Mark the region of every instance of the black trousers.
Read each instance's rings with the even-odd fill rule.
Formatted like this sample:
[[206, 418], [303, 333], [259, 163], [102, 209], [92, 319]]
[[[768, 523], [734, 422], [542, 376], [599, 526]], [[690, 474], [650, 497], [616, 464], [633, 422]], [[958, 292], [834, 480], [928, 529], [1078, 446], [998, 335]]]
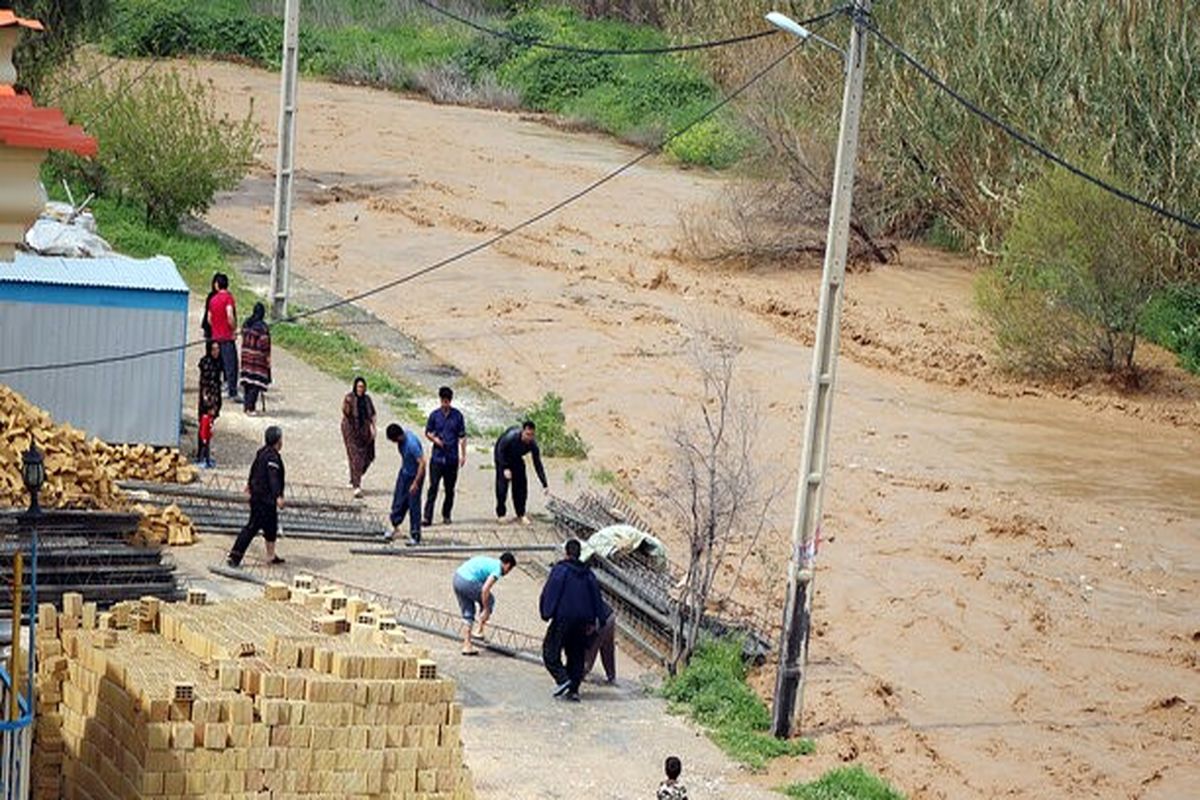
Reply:
[[526, 471], [523, 462], [518, 466], [510, 468], [512, 475], [511, 481], [504, 477], [503, 469], [496, 463], [496, 517], [504, 517], [506, 513], [506, 502], [509, 486], [511, 482], [513, 506], [515, 514], [519, 517], [525, 516], [528, 493], [528, 483]]
[[243, 407], [245, 411], [253, 411], [256, 409], [261, 390], [258, 386], [247, 383], [243, 383]]
[[261, 531], [267, 543], [276, 541], [278, 533], [278, 509], [273, 502], [260, 503], [252, 500], [249, 521], [239, 534], [229, 554], [229, 558], [235, 563], [239, 564], [256, 534]]
[[236, 397], [238, 390], [239, 366], [236, 345], [233, 340], [219, 342], [226, 388], [229, 397]]
[[196, 459], [198, 461], [205, 461], [211, 458], [210, 451], [210, 443], [203, 440], [198, 437], [197, 442], [198, 441]]
[[[580, 620], [564, 620], [556, 618], [550, 622], [543, 640], [543, 663], [557, 685], [569, 681], [570, 691], [577, 692], [584, 676], [584, 665], [588, 639], [587, 632], [588, 622]], [[565, 668], [561, 659], [565, 650], [566, 662]]]
[[438, 494], [439, 482], [444, 482], [445, 495], [442, 506], [442, 518], [444, 522], [450, 522], [455, 496], [455, 490], [458, 474], [458, 464], [444, 464], [436, 462], [431, 462], [429, 470], [430, 480], [423, 516], [424, 521], [427, 525], [432, 521]]

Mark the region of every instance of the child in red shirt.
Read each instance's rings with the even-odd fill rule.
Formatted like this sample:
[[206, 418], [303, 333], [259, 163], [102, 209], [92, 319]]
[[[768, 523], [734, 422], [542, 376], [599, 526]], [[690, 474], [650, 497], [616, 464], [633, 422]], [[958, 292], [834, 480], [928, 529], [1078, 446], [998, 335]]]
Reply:
[[206, 468], [212, 468], [216, 465], [211, 457], [210, 447], [213, 427], [215, 417], [210, 407], [206, 405], [201, 415], [199, 424], [197, 458], [197, 463]]

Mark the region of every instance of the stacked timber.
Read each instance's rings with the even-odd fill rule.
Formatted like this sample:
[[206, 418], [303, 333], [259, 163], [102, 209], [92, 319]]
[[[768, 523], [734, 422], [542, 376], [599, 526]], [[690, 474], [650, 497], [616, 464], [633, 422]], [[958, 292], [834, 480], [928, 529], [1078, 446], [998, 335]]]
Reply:
[[[95, 439], [89, 441], [84, 433], [68, 424], [56, 425], [48, 413], [34, 406], [8, 387], [0, 386], [0, 506], [23, 506], [28, 498], [22, 479], [22, 456], [32, 440], [43, 453], [46, 479], [40, 494], [41, 505], [51, 508], [88, 509], [122, 511], [129, 509], [128, 499], [116, 485], [115, 480], [132, 477], [171, 482], [195, 481], [196, 471], [176, 449], [134, 445], [112, 446]], [[140, 509], [147, 517], [139, 531], [139, 541], [144, 543], [190, 544], [195, 538], [195, 527], [178, 508], [162, 510], [147, 507]]]
[[162, 604], [149, 598], [98, 613], [75, 597], [64, 599], [63, 609], [41, 608], [37, 635], [39, 711], [35, 744], [36, 798], [100, 799], [153, 797], [400, 798], [427, 800], [470, 800], [475, 797], [470, 774], [462, 763], [461, 706], [454, 701], [454, 682], [439, 676], [426, 650], [409, 643], [386, 610], [331, 589], [320, 589], [299, 575], [296, 586], [269, 584], [263, 598], [208, 605], [200, 592], [186, 604]]

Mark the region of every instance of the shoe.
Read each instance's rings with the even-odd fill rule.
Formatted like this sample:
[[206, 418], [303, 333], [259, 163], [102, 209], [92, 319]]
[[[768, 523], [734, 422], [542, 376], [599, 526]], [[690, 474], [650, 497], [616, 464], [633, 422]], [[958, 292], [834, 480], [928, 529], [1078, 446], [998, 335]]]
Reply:
[[606, 684], [611, 685], [616, 685], [617, 679], [615, 675], [612, 676], [607, 676], [605, 682]]
[[532, 524], [530, 519], [526, 516], [522, 516], [518, 518], [521, 525], [527, 526]]
[[443, 517], [442, 522], [443, 525], [450, 525], [452, 520], [448, 517]]
[[422, 520], [422, 526], [425, 527], [431, 526], [433, 525], [433, 521], [431, 520]]
[[475, 656], [479, 655], [480, 651], [474, 648], [464, 649], [460, 651], [462, 656]]
[[363, 491], [360, 486], [353, 489], [353, 497], [358, 498], [362, 498], [364, 495]]
[[472, 640], [483, 642], [487, 642], [487, 636], [483, 633], [477, 633], [473, 631], [471, 635]]
[[226, 566], [232, 568], [240, 568], [240, 561], [236, 560], [232, 557], [226, 558]]
[[567, 693], [564, 698], [567, 701], [576, 703], [581, 702], [580, 695], [576, 692], [572, 691]]
[[206, 459], [206, 460], [204, 465], [206, 469], [212, 469], [216, 467], [214, 459]]
[[420, 545], [420, 539], [409, 536], [405, 542], [405, 546], [412, 547]]
[[268, 563], [272, 565], [280, 565], [286, 563], [285, 559], [278, 556], [274, 556]]
[[557, 697], [561, 697], [567, 694], [570, 690], [571, 685], [569, 680], [561, 683], [556, 686], [552, 696]]

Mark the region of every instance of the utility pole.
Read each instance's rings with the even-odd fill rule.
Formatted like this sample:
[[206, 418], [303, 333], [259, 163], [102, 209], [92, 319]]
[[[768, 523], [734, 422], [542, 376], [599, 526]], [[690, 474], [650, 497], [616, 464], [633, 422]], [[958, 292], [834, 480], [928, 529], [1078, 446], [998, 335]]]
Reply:
[[772, 733], [781, 739], [790, 736], [802, 713], [811, 620], [816, 549], [820, 530], [822, 501], [829, 460], [829, 437], [839, 341], [840, 321], [863, 90], [866, 47], [866, 23], [872, 0], [854, 0], [852, 11], [853, 27], [846, 57], [846, 72], [838, 147], [836, 157], [806, 419], [804, 445], [799, 476], [788, 589], [772, 717]]
[[274, 205], [274, 248], [270, 279], [272, 317], [277, 320], [286, 316], [290, 273], [291, 233], [298, 78], [298, 39], [300, 0], [286, 0], [282, 57], [277, 166]]

